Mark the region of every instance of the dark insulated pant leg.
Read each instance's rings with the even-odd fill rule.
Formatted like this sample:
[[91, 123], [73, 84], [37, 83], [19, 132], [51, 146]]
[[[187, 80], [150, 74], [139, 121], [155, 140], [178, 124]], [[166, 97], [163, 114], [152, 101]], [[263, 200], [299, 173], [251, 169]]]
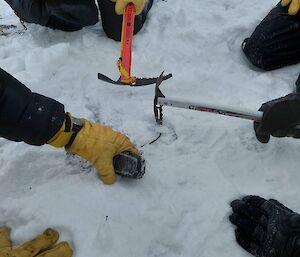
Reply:
[[47, 22], [46, 26], [55, 29], [66, 31], [76, 31], [81, 29], [84, 27], [96, 24], [98, 21], [98, 9], [94, 0], [44, 0], [48, 10], [51, 10], [48, 22]]
[[39, 24], [45, 26], [49, 18], [49, 14], [46, 9], [45, 6], [44, 1], [26, 0], [5, 0], [10, 6], [14, 11], [17, 16], [21, 19], [29, 23], [34, 23]]
[[52, 99], [32, 92], [24, 85], [12, 76], [0, 68], [0, 136], [13, 141], [23, 141], [32, 145], [43, 145], [55, 135], [62, 125], [65, 118], [64, 106], [60, 103]]
[[94, 0], [5, 0], [12, 8], [19, 17], [23, 20], [30, 23], [35, 23], [44, 26], [65, 31], [74, 31], [82, 29], [83, 27], [96, 24], [98, 21], [98, 9], [96, 5]]
[[[110, 0], [97, 0], [98, 2], [101, 15], [103, 29], [107, 36], [112, 39], [118, 41], [122, 40], [121, 39], [122, 24], [123, 16], [121, 15], [117, 15], [115, 12], [115, 3]], [[139, 15], [135, 17], [135, 21], [134, 34], [138, 33], [141, 29], [143, 27], [144, 23], [146, 20], [147, 15], [152, 6], [153, 0], [149, 0], [145, 7], [143, 12]]]
[[288, 15], [286, 7], [282, 7], [279, 2], [276, 7], [271, 10], [270, 12], [261, 22], [256, 28], [250, 38], [245, 39], [242, 46], [244, 52], [250, 62], [254, 65], [264, 70], [272, 70], [300, 62], [300, 15], [292, 16]]

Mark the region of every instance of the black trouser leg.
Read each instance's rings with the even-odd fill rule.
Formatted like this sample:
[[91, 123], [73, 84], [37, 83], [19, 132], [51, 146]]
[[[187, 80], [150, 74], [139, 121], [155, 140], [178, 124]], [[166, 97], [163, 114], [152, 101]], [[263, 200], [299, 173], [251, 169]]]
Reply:
[[98, 9], [96, 5], [94, 0], [45, 0], [47, 5], [47, 9], [52, 9], [50, 17], [48, 22], [46, 26], [54, 29], [58, 29], [66, 31], [74, 31], [79, 30], [86, 26], [95, 25], [98, 21]]
[[50, 98], [34, 93], [19, 81], [9, 74], [0, 68], [0, 136], [13, 141], [23, 141], [32, 145], [43, 145], [55, 135], [62, 125], [65, 118], [64, 106], [60, 103]]
[[21, 19], [25, 21], [30, 23], [34, 23], [49, 27], [55, 29], [66, 31], [74, 31], [79, 30], [86, 26], [93, 25], [98, 22], [98, 10], [94, 0], [5, 0], [12, 8]]
[[[115, 12], [115, 3], [110, 0], [97, 0], [99, 5], [101, 15], [102, 23], [102, 24], [104, 31], [108, 37], [117, 41], [120, 41], [121, 39], [122, 24], [123, 16], [121, 15], [117, 15]], [[152, 6], [153, 0], [149, 0], [145, 7], [144, 11], [139, 15], [135, 17], [135, 21], [134, 34], [138, 33], [141, 29], [143, 27], [144, 23], [146, 20], [147, 15]]]
[[260, 68], [266, 70], [271, 70], [300, 62], [300, 15], [290, 16], [287, 12], [287, 8], [283, 7], [279, 3], [261, 22], [256, 28], [250, 38], [245, 39], [243, 46], [243, 51], [251, 63]]

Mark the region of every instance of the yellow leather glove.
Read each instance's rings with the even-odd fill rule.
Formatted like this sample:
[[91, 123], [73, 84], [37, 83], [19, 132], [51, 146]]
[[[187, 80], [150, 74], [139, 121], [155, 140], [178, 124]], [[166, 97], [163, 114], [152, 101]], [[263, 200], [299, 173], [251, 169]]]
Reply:
[[140, 153], [137, 149], [131, 142], [129, 138], [125, 135], [115, 131], [111, 128], [97, 123], [93, 123], [85, 119], [81, 119], [83, 126], [76, 136], [73, 142], [70, 147], [65, 150], [80, 156], [85, 159], [89, 161], [94, 165], [98, 172], [102, 181], [106, 184], [114, 184], [116, 175], [113, 166], [113, 157], [117, 155], [122, 152], [129, 151], [138, 155], [140, 155]]
[[50, 228], [46, 230], [40, 235], [35, 238], [20, 245], [12, 247], [10, 237], [10, 229], [7, 227], [0, 227], [0, 257], [71, 257], [73, 252], [67, 242], [62, 242], [54, 246], [59, 237], [58, 232]]
[[281, 3], [282, 6], [284, 7], [289, 5], [288, 11], [289, 15], [295, 15], [299, 12], [300, 6], [300, 0], [282, 0]]
[[123, 14], [126, 7], [129, 3], [133, 3], [135, 7], [135, 11], [136, 15], [139, 15], [143, 10], [147, 1], [148, 0], [112, 0], [110, 1], [116, 2], [115, 9], [116, 14], [121, 15]]

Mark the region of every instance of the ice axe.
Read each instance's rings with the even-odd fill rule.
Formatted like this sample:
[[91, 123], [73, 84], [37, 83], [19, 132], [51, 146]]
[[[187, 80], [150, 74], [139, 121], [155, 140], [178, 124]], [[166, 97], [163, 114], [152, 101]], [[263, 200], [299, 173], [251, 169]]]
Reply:
[[[139, 86], [144, 86], [148, 85], [155, 84], [158, 78], [138, 78], [131, 75], [132, 51], [133, 34], [134, 30], [135, 12], [135, 8], [133, 4], [129, 3], [126, 7], [123, 16], [123, 20], [122, 27], [120, 57], [117, 62], [117, 66], [119, 70], [120, 74], [120, 78], [116, 81], [108, 77], [101, 73], [98, 73], [98, 79], [103, 81], [117, 85], [127, 85], [136, 87]], [[163, 76], [163, 80], [171, 78], [173, 74], [167, 74], [169, 75]]]
[[181, 108], [190, 110], [213, 113], [223, 115], [241, 118], [255, 121], [260, 122], [262, 118], [263, 113], [259, 111], [254, 111], [245, 109], [241, 110], [241, 109], [238, 110], [232, 107], [220, 106], [204, 103], [198, 103], [180, 100], [180, 99], [166, 97], [162, 92], [159, 87], [162, 82], [163, 72], [159, 78], [158, 78], [155, 89], [154, 108], [154, 113], [156, 121], [159, 125], [163, 123], [163, 111], [162, 107], [165, 106]]
[[[261, 122], [263, 116], [263, 112], [244, 109], [239, 109], [231, 107], [221, 106], [214, 105], [205, 103], [198, 103], [180, 100], [180, 99], [166, 97], [159, 88], [162, 82], [163, 72], [159, 78], [158, 78], [155, 89], [154, 108], [154, 112], [155, 118], [157, 123], [161, 125], [163, 124], [163, 106], [166, 106], [180, 108], [197, 111], [213, 113], [223, 115], [245, 119], [254, 121]], [[297, 130], [300, 131], [300, 125], [296, 125], [293, 131]], [[291, 132], [291, 137], [293, 134]]]

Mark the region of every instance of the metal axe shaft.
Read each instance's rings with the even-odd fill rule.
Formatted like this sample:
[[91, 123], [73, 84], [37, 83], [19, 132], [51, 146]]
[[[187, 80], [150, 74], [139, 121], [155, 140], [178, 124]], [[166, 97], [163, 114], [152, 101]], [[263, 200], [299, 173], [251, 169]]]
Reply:
[[158, 97], [157, 99], [157, 103], [158, 105], [174, 107], [192, 110], [198, 111], [207, 112], [218, 114], [235, 117], [251, 120], [258, 122], [260, 122], [262, 118], [263, 113], [259, 111], [255, 111], [244, 109], [240, 109], [238, 110], [232, 107], [220, 106], [204, 103], [197, 103], [184, 101], [173, 98]]

